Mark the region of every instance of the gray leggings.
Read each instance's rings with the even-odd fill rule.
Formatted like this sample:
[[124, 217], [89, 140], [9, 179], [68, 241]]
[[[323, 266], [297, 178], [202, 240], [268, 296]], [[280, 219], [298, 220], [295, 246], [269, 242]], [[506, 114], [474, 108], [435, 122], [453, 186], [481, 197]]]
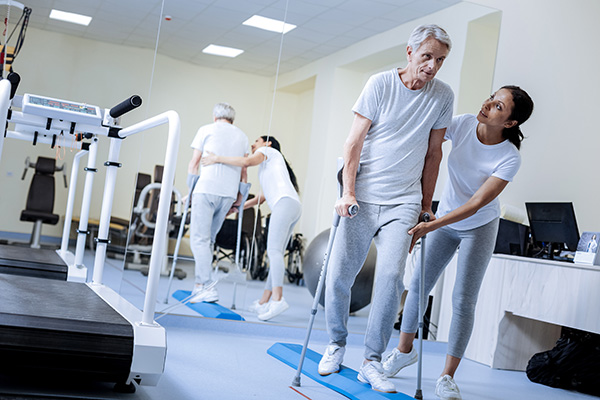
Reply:
[[[457, 230], [446, 226], [428, 234], [426, 239], [425, 258], [425, 293], [429, 293], [459, 247], [456, 278], [452, 298], [452, 317], [449, 335], [447, 354], [457, 358], [462, 358], [471, 335], [473, 327], [475, 308], [482, 281], [494, 249], [498, 228], [499, 221], [497, 217], [492, 221], [480, 227], [469, 230]], [[417, 265], [414, 271], [404, 308], [401, 327], [401, 331], [407, 333], [416, 333], [418, 328], [418, 298], [420, 275], [420, 257], [418, 257]]]
[[417, 221], [421, 208], [420, 204], [380, 205], [359, 202], [360, 210], [354, 218], [342, 218], [337, 231], [327, 271], [325, 297], [325, 314], [330, 343], [345, 346], [348, 333], [347, 324], [349, 313], [351, 288], [366, 259], [372, 240], [374, 240], [377, 251], [374, 285], [370, 311], [365, 336], [365, 359], [379, 361], [390, 339], [399, 306], [400, 296], [404, 289], [403, 280], [406, 259], [411, 236], [406, 233]]
[[267, 253], [269, 260], [269, 271], [268, 278], [265, 285], [265, 290], [273, 290], [273, 287], [283, 286], [285, 268], [284, 265], [284, 253], [293, 231], [294, 227], [301, 215], [301, 204], [293, 198], [285, 197], [279, 200], [271, 211], [271, 215], [269, 223], [267, 242]]

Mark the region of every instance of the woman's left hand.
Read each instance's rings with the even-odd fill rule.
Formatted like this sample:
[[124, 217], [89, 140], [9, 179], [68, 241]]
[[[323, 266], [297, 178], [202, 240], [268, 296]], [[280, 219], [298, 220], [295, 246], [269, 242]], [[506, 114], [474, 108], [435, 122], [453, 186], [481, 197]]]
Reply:
[[217, 157], [214, 153], [207, 151], [202, 155], [202, 156], [200, 161], [203, 166], [211, 165], [217, 163]]
[[421, 222], [409, 230], [407, 234], [412, 235], [411, 246], [410, 244], [409, 253], [411, 253], [414, 246], [419, 239], [428, 233], [434, 230], [432, 226], [432, 222]]

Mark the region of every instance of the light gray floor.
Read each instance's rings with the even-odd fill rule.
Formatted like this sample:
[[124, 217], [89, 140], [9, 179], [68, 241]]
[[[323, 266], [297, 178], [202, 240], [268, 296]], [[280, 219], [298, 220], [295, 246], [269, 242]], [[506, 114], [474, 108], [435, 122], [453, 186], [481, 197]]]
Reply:
[[[78, 385], [68, 388], [49, 384], [37, 385], [35, 377], [24, 382], [0, 381], [0, 398], [20, 399], [29, 397], [5, 397], [1, 393], [45, 393], [48, 399], [64, 398], [181, 400], [212, 399], [225, 400], [232, 399], [344, 399], [344, 397], [306, 377], [302, 376], [302, 386], [295, 391], [290, 386], [296, 371], [267, 354], [267, 349], [276, 342], [303, 343], [313, 298], [305, 287], [289, 284], [284, 286], [284, 296], [291, 305], [290, 309], [270, 322], [261, 322], [252, 314], [246, 311], [248, 305], [262, 293], [263, 281], [247, 281], [236, 285], [236, 311], [245, 318], [245, 322], [220, 320], [201, 317], [185, 306], [174, 308], [171, 315], [160, 317], [158, 321], [167, 329], [168, 348], [165, 371], [157, 387], [140, 386], [134, 395], [114, 394], [109, 385]], [[489, 400], [526, 399], [530, 400], [595, 399], [595, 397], [547, 387], [529, 382], [524, 372], [496, 370], [465, 359], [455, 377], [465, 399]], [[122, 261], [108, 258], [104, 274], [106, 283], [137, 307], [142, 308], [146, 278], [137, 270], [122, 270]], [[445, 359], [445, 343], [424, 341], [423, 393], [426, 400], [435, 399], [434, 386]], [[354, 314], [349, 321], [350, 335], [344, 365], [357, 370], [362, 360], [364, 331], [368, 314], [368, 307]], [[327, 344], [323, 311], [320, 307], [316, 318], [310, 346], [315, 351], [322, 352]], [[414, 396], [416, 380], [416, 364], [404, 370], [393, 381], [399, 391]], [[178, 265], [188, 273], [186, 280], [174, 280], [170, 292], [180, 289], [190, 290], [193, 283], [193, 267], [191, 263], [180, 261]], [[228, 307], [232, 305], [234, 284], [225, 278], [218, 285], [221, 305]], [[161, 276], [158, 311], [178, 302], [171, 298], [164, 304], [168, 279]], [[93, 256], [88, 254], [85, 259], [91, 274]], [[392, 348], [399, 338], [396, 330], [388, 348]]]

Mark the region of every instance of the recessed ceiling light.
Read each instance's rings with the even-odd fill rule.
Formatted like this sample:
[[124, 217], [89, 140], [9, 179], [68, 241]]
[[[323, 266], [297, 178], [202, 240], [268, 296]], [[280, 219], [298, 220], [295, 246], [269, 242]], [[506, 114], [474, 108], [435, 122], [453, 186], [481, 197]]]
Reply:
[[251, 26], [270, 31], [281, 33], [286, 33], [296, 28], [296, 25], [285, 23], [282, 21], [264, 17], [258, 15], [254, 15], [247, 20], [243, 22], [243, 25]]
[[50, 13], [50, 18], [67, 22], [88, 26], [92, 19], [92, 17], [87, 16], [79, 14], [61, 11], [52, 9]]
[[211, 44], [202, 50], [203, 53], [211, 54], [216, 55], [228, 57], [236, 57], [244, 52], [244, 50], [237, 49], [228, 47]]

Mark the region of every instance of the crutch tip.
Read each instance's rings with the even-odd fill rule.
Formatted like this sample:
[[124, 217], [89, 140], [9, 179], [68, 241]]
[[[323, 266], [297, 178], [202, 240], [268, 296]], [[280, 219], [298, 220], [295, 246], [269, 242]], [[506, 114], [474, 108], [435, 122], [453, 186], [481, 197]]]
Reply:
[[296, 376], [297, 377], [294, 377], [292, 384], [292, 386], [296, 387], [300, 387], [301, 385], [300, 378]]
[[422, 400], [423, 398], [422, 392], [421, 389], [417, 389], [416, 393], [414, 397], [414, 398], [418, 400]]

